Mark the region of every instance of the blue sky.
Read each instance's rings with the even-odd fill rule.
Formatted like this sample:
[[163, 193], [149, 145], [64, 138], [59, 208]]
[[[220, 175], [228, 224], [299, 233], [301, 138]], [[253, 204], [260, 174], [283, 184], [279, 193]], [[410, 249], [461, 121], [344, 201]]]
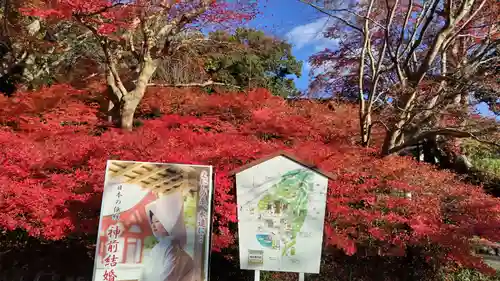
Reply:
[[320, 15], [311, 8], [301, 3], [297, 0], [270, 0], [266, 1], [260, 1], [260, 10], [262, 14], [248, 24], [248, 26], [267, 31], [266, 32], [287, 40], [293, 45], [293, 53], [296, 58], [303, 61], [302, 77], [296, 80], [296, 84], [299, 89], [303, 90], [307, 89], [309, 79], [308, 75], [309, 69], [307, 62], [309, 56], [326, 47], [332, 47], [334, 43], [330, 40], [322, 37], [322, 31], [328, 20], [326, 17]]

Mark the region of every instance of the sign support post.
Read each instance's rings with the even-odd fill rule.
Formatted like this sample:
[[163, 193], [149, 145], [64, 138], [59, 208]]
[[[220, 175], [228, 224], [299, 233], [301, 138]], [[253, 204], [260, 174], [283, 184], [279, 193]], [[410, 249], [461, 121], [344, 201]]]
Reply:
[[305, 279], [305, 273], [299, 273], [299, 281], [304, 281]]
[[260, 270], [255, 270], [254, 273], [254, 281], [260, 281]]

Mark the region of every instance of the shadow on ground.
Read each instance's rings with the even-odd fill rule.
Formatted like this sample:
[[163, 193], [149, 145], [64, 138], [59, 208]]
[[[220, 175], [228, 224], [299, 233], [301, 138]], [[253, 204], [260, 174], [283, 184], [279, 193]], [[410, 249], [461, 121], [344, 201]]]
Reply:
[[92, 280], [93, 257], [94, 251], [92, 237], [67, 238], [59, 241], [46, 241], [29, 237], [22, 231], [13, 231], [0, 234], [0, 281], [29, 281], [33, 280], [40, 281], [88, 281]]
[[[0, 233], [0, 281], [92, 281], [95, 236], [70, 238], [59, 241], [48, 241], [40, 240], [29, 237], [22, 231]], [[347, 256], [338, 250], [324, 250], [321, 269], [321, 274], [306, 274], [306, 281], [351, 281], [355, 280], [364, 281], [431, 281], [438, 280], [437, 271], [422, 258], [417, 251], [408, 253], [403, 257], [357, 256]], [[238, 252], [236, 248], [222, 253], [213, 253], [211, 257], [210, 272], [210, 281], [253, 281], [253, 271], [239, 270]], [[282, 280], [297, 281], [299, 276], [295, 273], [282, 273], [262, 272], [260, 281], [275, 281]], [[231, 259], [225, 258], [228, 256], [235, 257]]]

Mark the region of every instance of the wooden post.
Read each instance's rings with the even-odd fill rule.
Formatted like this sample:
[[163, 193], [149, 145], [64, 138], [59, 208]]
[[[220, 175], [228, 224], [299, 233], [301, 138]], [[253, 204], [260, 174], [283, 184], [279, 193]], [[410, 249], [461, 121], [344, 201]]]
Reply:
[[299, 273], [299, 281], [304, 281], [305, 279], [305, 274], [303, 273]]
[[255, 270], [254, 273], [255, 273], [254, 276], [254, 281], [260, 281], [260, 270]]

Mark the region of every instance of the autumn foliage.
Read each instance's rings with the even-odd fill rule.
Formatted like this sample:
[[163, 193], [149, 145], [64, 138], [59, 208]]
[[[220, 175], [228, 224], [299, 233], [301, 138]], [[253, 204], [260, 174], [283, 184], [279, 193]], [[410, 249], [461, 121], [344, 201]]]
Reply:
[[353, 144], [357, 139], [356, 107], [338, 104], [333, 109], [310, 101], [288, 102], [263, 90], [255, 90], [248, 93], [208, 94], [201, 92], [151, 88], [139, 108], [135, 132], [125, 132], [110, 126], [102, 121], [98, 99], [100, 86], [88, 91], [76, 90], [62, 84], [33, 93], [18, 93], [12, 98], [1, 98], [0, 105], [3, 109], [0, 118], [0, 187], [0, 227], [7, 230], [24, 229], [32, 236], [60, 239], [71, 234], [92, 233], [96, 232], [106, 159], [204, 164], [214, 165], [216, 173], [215, 206], [213, 245], [215, 251], [234, 246], [237, 220], [233, 183], [227, 172], [248, 162], [279, 150], [287, 150], [337, 176], [330, 181], [325, 226], [325, 253], [334, 246], [349, 254], [391, 256], [404, 255], [409, 248], [418, 248], [432, 263], [487, 269], [480, 260], [471, 255], [471, 238], [479, 236], [496, 241], [500, 240], [500, 201], [485, 194], [480, 187], [462, 184], [452, 174], [404, 157], [378, 158], [372, 149], [358, 147]]
[[498, 17], [499, 1], [481, 0], [380, 1], [374, 0], [355, 2], [347, 2], [326, 0], [302, 1], [328, 15], [332, 21], [328, 23], [323, 35], [335, 42], [334, 47], [319, 52], [310, 57], [313, 80], [310, 86], [311, 92], [321, 94], [326, 93], [349, 99], [359, 104], [361, 124], [361, 141], [366, 147], [370, 143], [372, 126], [380, 126], [386, 130], [386, 137], [381, 152], [386, 155], [399, 153], [420, 143], [434, 139], [456, 139], [474, 137], [486, 142], [492, 133], [498, 133], [498, 124], [493, 120], [479, 120], [473, 116], [471, 108], [484, 101], [493, 111], [499, 98], [497, 77], [499, 25]]

